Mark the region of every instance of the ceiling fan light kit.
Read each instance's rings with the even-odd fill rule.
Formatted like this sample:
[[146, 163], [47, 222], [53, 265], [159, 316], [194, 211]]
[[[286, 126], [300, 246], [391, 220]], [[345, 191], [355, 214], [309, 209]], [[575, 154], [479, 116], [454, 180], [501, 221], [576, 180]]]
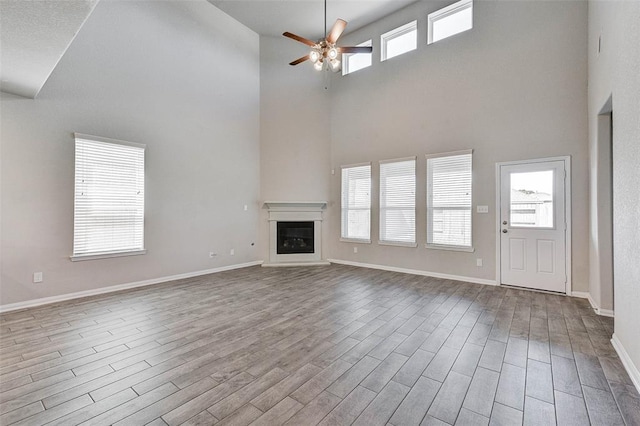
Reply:
[[288, 32], [283, 33], [283, 36], [290, 38], [311, 47], [310, 53], [290, 63], [290, 65], [294, 66], [309, 60], [313, 63], [313, 68], [319, 71], [325, 69], [325, 62], [331, 70], [335, 72], [339, 71], [341, 63], [338, 58], [340, 53], [372, 53], [372, 46], [367, 46], [337, 47], [336, 44], [338, 39], [342, 34], [346, 28], [347, 22], [341, 19], [337, 19], [327, 36], [326, 27], [326, 0], [324, 1], [325, 24], [325, 38], [316, 42]]

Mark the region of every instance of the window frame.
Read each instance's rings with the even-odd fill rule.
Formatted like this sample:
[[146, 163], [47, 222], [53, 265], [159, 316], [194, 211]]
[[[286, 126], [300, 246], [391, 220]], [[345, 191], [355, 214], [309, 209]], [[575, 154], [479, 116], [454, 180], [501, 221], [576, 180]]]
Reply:
[[[342, 53], [342, 76], [345, 76], [367, 68], [371, 67], [373, 63], [373, 53]], [[370, 64], [364, 67], [351, 71], [349, 69], [349, 59], [357, 55], [369, 55], [371, 62]], [[367, 47], [372, 46], [372, 38], [361, 43], [356, 45], [356, 47]]]
[[[464, 150], [425, 155], [426, 161], [426, 222], [426, 234], [427, 242], [425, 248], [430, 249], [456, 251], [469, 252], [474, 252], [473, 239], [473, 149]], [[432, 208], [431, 203], [432, 197], [429, 168], [429, 160], [431, 159], [454, 156], [460, 156], [463, 155], [471, 155], [471, 189], [469, 209], [469, 222], [470, 242], [470, 246], [447, 244], [438, 244], [430, 243], [430, 234], [432, 227], [431, 216], [430, 212]]]
[[[473, 29], [473, 0], [460, 0], [450, 5], [428, 14], [427, 19], [427, 45], [429, 45], [467, 31]], [[472, 21], [471, 28], [452, 34], [446, 37], [435, 40], [433, 39], [434, 25], [436, 22], [466, 10], [467, 9], [471, 9], [472, 17]]]
[[[340, 210], [340, 222], [341, 226], [340, 241], [345, 242], [368, 244], [371, 244], [371, 233], [372, 223], [371, 219], [373, 183], [372, 168], [372, 162], [367, 162], [365, 163], [360, 163], [347, 165], [343, 165], [340, 167], [341, 171], [341, 175], [340, 184], [341, 182], [340, 199], [341, 203]], [[351, 209], [344, 206], [344, 171], [347, 169], [358, 168], [360, 167], [369, 167], [369, 202], [368, 208], [355, 208]], [[348, 210], [367, 210], [369, 213], [369, 221], [368, 238], [355, 238], [347, 236], [344, 236], [345, 226], [345, 210], [348, 214]]]
[[[381, 35], [380, 38], [381, 62], [383, 62], [410, 52], [417, 50], [418, 42], [417, 43], [418, 35], [418, 31], [417, 20], [414, 20], [401, 26], [391, 30]], [[409, 33], [415, 31], [416, 35], [416, 47], [391, 57], [387, 57], [387, 42], [404, 35]]]
[[[145, 242], [144, 238], [145, 234], [144, 230], [145, 226], [145, 181], [146, 159], [146, 145], [125, 141], [89, 135], [78, 133], [74, 133], [74, 142], [75, 146], [74, 151], [74, 208], [73, 242], [71, 261], [80, 261], [129, 256], [141, 255], [146, 254]], [[93, 251], [84, 253], [77, 252], [75, 243], [78, 230], [76, 226], [77, 212], [77, 201], [79, 164], [77, 156], [78, 141], [95, 142], [105, 144], [125, 146], [142, 149], [142, 189], [143, 193], [142, 202], [142, 220], [141, 239], [142, 243], [141, 247], [133, 249]]]
[[[412, 156], [408, 157], [379, 161], [379, 237], [378, 244], [381, 245], [399, 246], [406, 247], [417, 247], [416, 222], [416, 204], [417, 195], [416, 191], [417, 185], [417, 156]], [[395, 240], [386, 240], [382, 238], [383, 230], [383, 211], [388, 210], [407, 210], [400, 208], [390, 208], [383, 205], [383, 176], [382, 169], [384, 165], [388, 164], [408, 162], [413, 161], [414, 168], [413, 173], [414, 185], [413, 190], [414, 194], [413, 201], [413, 208], [414, 212], [413, 223], [413, 241], [411, 242]]]

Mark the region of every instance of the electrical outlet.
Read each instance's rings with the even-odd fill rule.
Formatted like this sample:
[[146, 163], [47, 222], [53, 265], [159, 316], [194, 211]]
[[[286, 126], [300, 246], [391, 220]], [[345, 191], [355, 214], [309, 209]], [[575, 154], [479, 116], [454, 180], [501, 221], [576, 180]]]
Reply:
[[230, 254], [231, 256], [235, 255], [235, 250], [233, 249], [230, 250]]
[[43, 273], [41, 272], [34, 272], [33, 275], [33, 283], [39, 283], [43, 282]]
[[248, 205], [245, 204], [244, 207], [244, 211], [248, 211]]
[[483, 265], [483, 260], [481, 258], [477, 258], [476, 261], [476, 266], [478, 267], [482, 267]]
[[217, 255], [217, 253], [213, 252], [209, 252], [209, 257], [211, 258], [215, 258]]
[[354, 253], [358, 253], [358, 247], [353, 247], [353, 251]]

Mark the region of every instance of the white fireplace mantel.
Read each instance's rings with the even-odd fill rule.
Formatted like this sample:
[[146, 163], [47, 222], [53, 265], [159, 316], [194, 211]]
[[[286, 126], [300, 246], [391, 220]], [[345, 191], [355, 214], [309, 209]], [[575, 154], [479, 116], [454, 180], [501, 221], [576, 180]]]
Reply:
[[326, 208], [327, 202], [325, 201], [295, 201], [291, 202], [273, 201], [265, 201], [264, 204], [269, 211], [321, 211]]
[[[327, 201], [293, 201], [289, 202], [279, 201], [265, 201], [264, 206], [268, 209], [269, 233], [269, 262], [263, 264], [263, 266], [294, 266], [327, 265], [330, 263], [322, 259], [322, 223], [323, 219], [322, 214], [327, 205]], [[286, 254], [277, 254], [277, 222], [296, 222], [294, 221], [314, 222], [314, 253]]]

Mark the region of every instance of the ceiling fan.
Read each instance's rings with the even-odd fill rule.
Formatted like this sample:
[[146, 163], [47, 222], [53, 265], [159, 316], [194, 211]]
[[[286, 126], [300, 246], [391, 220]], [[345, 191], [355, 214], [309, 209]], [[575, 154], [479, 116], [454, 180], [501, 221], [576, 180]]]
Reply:
[[340, 68], [339, 54], [346, 53], [372, 53], [372, 46], [360, 46], [340, 47], [336, 46], [338, 39], [342, 34], [347, 26], [347, 22], [338, 18], [327, 35], [327, 0], [324, 0], [325, 38], [315, 42], [289, 32], [284, 32], [283, 36], [290, 38], [311, 47], [310, 53], [288, 64], [294, 66], [306, 61], [311, 60], [315, 69], [319, 71], [323, 69], [327, 62], [330, 68], [336, 73]]

